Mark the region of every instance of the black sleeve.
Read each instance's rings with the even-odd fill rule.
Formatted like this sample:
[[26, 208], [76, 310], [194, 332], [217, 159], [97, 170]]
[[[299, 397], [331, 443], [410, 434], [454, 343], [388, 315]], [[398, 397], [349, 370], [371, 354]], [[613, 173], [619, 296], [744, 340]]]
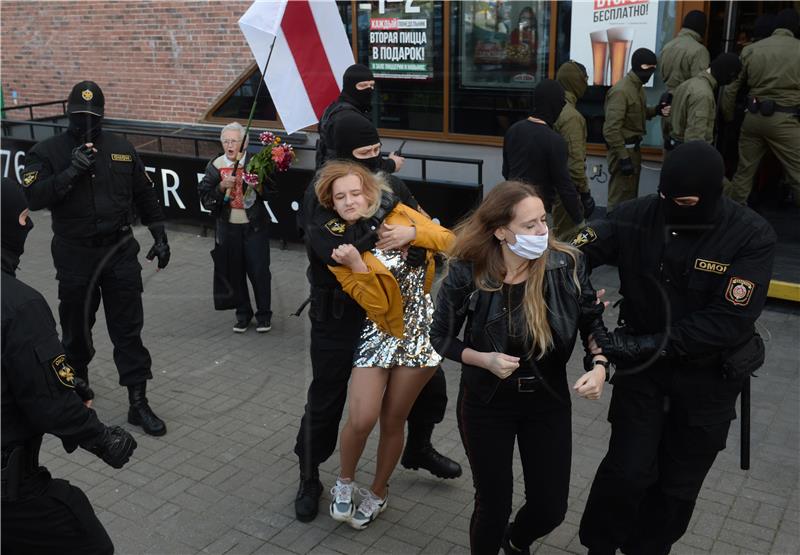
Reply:
[[590, 225], [583, 228], [572, 241], [573, 246], [579, 247], [585, 257], [589, 270], [602, 265], [616, 265], [619, 251], [619, 238], [617, 230], [619, 224], [617, 220], [618, 210], [608, 215], [605, 219], [593, 221]]
[[86, 407], [75, 392], [72, 383], [74, 373], [65, 360], [63, 348], [58, 338], [52, 314], [44, 299], [40, 298], [30, 301], [19, 307], [14, 316], [13, 327], [6, 335], [3, 350], [4, 375], [13, 394], [15, 402], [33, 429], [40, 433], [51, 433], [61, 438], [68, 451], [74, 450], [80, 442], [95, 437], [106, 429], [93, 410]]
[[502, 150], [502, 175], [505, 180], [509, 180], [509, 167], [507, 150], [505, 140], [504, 138], [504, 144]]
[[323, 207], [317, 199], [312, 182], [308, 187], [304, 196], [304, 204], [305, 232], [306, 240], [318, 258], [326, 265], [339, 265], [331, 257], [332, 250], [343, 244], [361, 244], [363, 235], [367, 230], [358, 225], [347, 225], [345, 230], [341, 233], [335, 232], [335, 227], [328, 224], [338, 219], [338, 215], [334, 212]]
[[163, 221], [166, 219], [161, 206], [154, 184], [146, 172], [144, 165], [135, 150], [133, 154], [134, 160], [133, 185], [133, 200], [143, 224], [148, 225], [154, 223]]
[[25, 195], [27, 199], [29, 208], [33, 211], [52, 207], [58, 204], [65, 198], [72, 188], [74, 180], [77, 176], [76, 172], [69, 168], [58, 173], [54, 173], [51, 162], [45, 153], [41, 152], [41, 144], [37, 144], [25, 155], [25, 167], [22, 174]]
[[439, 289], [433, 319], [430, 330], [430, 337], [432, 346], [441, 356], [462, 363], [462, 354], [467, 344], [458, 337], [468, 314], [468, 305], [471, 294], [476, 290], [473, 282], [471, 270], [464, 266], [459, 264], [450, 268]]
[[776, 237], [774, 232], [766, 223], [763, 229], [748, 239], [731, 261], [726, 277], [712, 293], [712, 300], [708, 305], [692, 312], [669, 328], [669, 347], [680, 355], [691, 357], [729, 348], [750, 334], [765, 305], [774, 260]]
[[580, 252], [576, 261], [577, 269], [576, 269], [578, 281], [580, 285], [580, 297], [579, 301], [580, 307], [579, 329], [584, 349], [588, 354], [588, 339], [590, 335], [600, 331], [607, 331], [604, 324], [602, 316], [604, 309], [603, 302], [597, 303], [597, 294], [590, 280], [585, 258]]
[[553, 184], [561, 199], [562, 204], [572, 220], [577, 224], [583, 222], [583, 209], [577, 189], [569, 174], [568, 167], [568, 150], [566, 142], [561, 136], [553, 132], [552, 153], [549, 163]]
[[396, 163], [391, 159], [387, 157], [381, 159], [381, 165], [380, 169], [385, 172], [392, 175], [396, 170]]
[[224, 193], [219, 190], [219, 186], [221, 179], [220, 171], [212, 164], [216, 157], [207, 164], [204, 176], [198, 187], [198, 192], [201, 203], [205, 209], [215, 214], [217, 209], [224, 201]]
[[418, 211], [419, 205], [417, 200], [411, 192], [403, 180], [393, 175], [387, 175], [387, 181], [395, 195], [399, 198], [400, 202], [413, 209]]

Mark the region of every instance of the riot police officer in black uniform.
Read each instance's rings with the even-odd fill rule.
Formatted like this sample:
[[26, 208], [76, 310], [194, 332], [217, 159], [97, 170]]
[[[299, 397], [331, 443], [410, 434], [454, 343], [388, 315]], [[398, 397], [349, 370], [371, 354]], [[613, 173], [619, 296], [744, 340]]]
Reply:
[[764, 347], [753, 326], [765, 303], [772, 270], [776, 236], [769, 224], [753, 211], [721, 196], [725, 164], [717, 151], [703, 140], [680, 144], [663, 163], [658, 193], [621, 204], [604, 220], [584, 229], [573, 242], [585, 253], [591, 265], [616, 264], [619, 270], [622, 326], [598, 341], [605, 355], [616, 364], [609, 415], [612, 430], [608, 452], [597, 470], [580, 527], [580, 538], [591, 554], [613, 554], [618, 547], [626, 554], [666, 555], [687, 529], [700, 488], [719, 451], [724, 449], [736, 402], [746, 377], [763, 363]]
[[[336, 264], [331, 258], [332, 249], [346, 243], [353, 244], [362, 252], [372, 248], [378, 238], [374, 231], [398, 201], [418, 210], [418, 203], [401, 179], [388, 175], [387, 180], [395, 194], [385, 194], [379, 213], [368, 222], [362, 221], [353, 226], [346, 226], [334, 212], [323, 208], [316, 197], [313, 180], [307, 188], [304, 199], [306, 246], [309, 262], [307, 276], [311, 286], [311, 303], [309, 316], [311, 321], [311, 355], [313, 378], [309, 387], [307, 404], [297, 437], [295, 451], [300, 461], [301, 478], [295, 505], [297, 519], [306, 522], [316, 518], [322, 487], [317, 467], [331, 456], [335, 448], [356, 346], [365, 318], [364, 311], [342, 288], [327, 266]], [[401, 464], [407, 468], [417, 469], [422, 468], [441, 478], [457, 478], [463, 471], [459, 464], [436, 451], [431, 444], [431, 437], [435, 424], [442, 421], [447, 403], [446, 384], [443, 371], [439, 368], [420, 393], [408, 417], [408, 436]], [[336, 157], [356, 161], [377, 172], [380, 167], [380, 152], [374, 152], [370, 158], [355, 158], [352, 152], [366, 146], [373, 146], [379, 151], [379, 138], [374, 126], [361, 116], [345, 114], [337, 125], [336, 142]], [[425, 263], [426, 251], [413, 245], [409, 249], [408, 260], [417, 259], [420, 266]]]
[[69, 131], [39, 142], [27, 154], [22, 184], [31, 210], [51, 209], [53, 230], [52, 251], [59, 284], [59, 313], [66, 353], [78, 376], [88, 382], [88, 366], [94, 355], [91, 332], [102, 297], [109, 335], [114, 345], [114, 358], [119, 374], [120, 385], [128, 387], [130, 404], [128, 421], [152, 435], [166, 434], [166, 425], [150, 409], [146, 396], [146, 380], [152, 379], [150, 354], [141, 341], [143, 321], [141, 266], [136, 258], [140, 248], [132, 233], [133, 207], [156, 241], [147, 256], [148, 260], [158, 257], [158, 269], [166, 268], [170, 255], [164, 224], [164, 215], [152, 184], [133, 146], [121, 136], [102, 130], [104, 96], [99, 86], [89, 80], [75, 85], [68, 97]]
[[2, 179], [2, 446], [2, 549], [4, 553], [37, 554], [111, 554], [115, 549], [83, 491], [64, 480], [52, 479], [47, 469], [38, 465], [38, 454], [44, 432], [59, 436], [68, 453], [80, 446], [92, 452], [114, 468], [120, 468], [128, 461], [137, 444], [128, 432], [117, 426], [109, 428], [102, 424], [93, 410], [83, 403], [91, 404], [92, 392], [66, 362], [50, 308], [39, 293], [16, 278], [15, 273], [27, 234], [32, 227], [23, 193], [14, 181]]

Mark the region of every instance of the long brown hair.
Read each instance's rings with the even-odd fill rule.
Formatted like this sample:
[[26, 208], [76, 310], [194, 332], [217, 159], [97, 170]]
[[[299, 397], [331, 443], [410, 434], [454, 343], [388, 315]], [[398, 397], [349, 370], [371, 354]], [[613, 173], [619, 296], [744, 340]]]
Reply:
[[338, 179], [350, 175], [354, 175], [360, 179], [362, 186], [363, 193], [369, 201], [367, 211], [362, 217], [370, 217], [378, 210], [381, 200], [381, 192], [391, 190], [381, 175], [373, 174], [362, 164], [346, 160], [334, 160], [326, 163], [319, 171], [314, 182], [315, 192], [321, 205], [330, 210], [334, 210], [333, 195], [333, 184]]
[[[495, 186], [486, 196], [478, 208], [468, 217], [455, 227], [456, 238], [448, 253], [450, 258], [471, 262], [473, 267], [473, 276], [476, 287], [485, 291], [500, 291], [507, 271], [503, 256], [501, 243], [494, 234], [497, 229], [508, 225], [514, 218], [514, 211], [519, 202], [528, 197], [543, 199], [534, 186], [518, 181], [505, 181]], [[573, 281], [580, 292], [580, 287], [577, 275], [577, 249], [567, 244], [558, 241], [550, 234], [548, 240], [548, 248], [542, 256], [527, 263], [523, 306], [528, 335], [532, 339], [531, 354], [537, 353], [536, 358], [541, 358], [553, 345], [552, 332], [547, 318], [548, 310], [544, 294], [544, 279], [549, 251], [564, 252], [573, 258]]]

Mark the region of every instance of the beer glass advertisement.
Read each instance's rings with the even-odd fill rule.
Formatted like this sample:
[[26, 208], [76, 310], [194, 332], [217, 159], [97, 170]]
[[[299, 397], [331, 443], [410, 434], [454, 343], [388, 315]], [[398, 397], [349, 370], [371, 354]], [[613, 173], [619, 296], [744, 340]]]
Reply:
[[[658, 16], [658, 0], [573, 0], [572, 5], [570, 54], [572, 59], [583, 64], [588, 72], [590, 85], [599, 86], [612, 86], [629, 72], [631, 53], [640, 48], [647, 48], [654, 52], [659, 31], [657, 26]], [[653, 86], [653, 79], [646, 86]]]
[[359, 9], [370, 10], [369, 29], [369, 66], [376, 78], [387, 79], [403, 79], [426, 80], [433, 78], [433, 41], [429, 34], [433, 32], [433, 13], [434, 9], [432, 0], [381, 0], [359, 4]]
[[546, 77], [550, 17], [549, 2], [541, 1], [498, 0], [494, 1], [467, 1], [460, 5], [461, 42], [460, 73], [462, 86], [473, 88], [527, 88]]

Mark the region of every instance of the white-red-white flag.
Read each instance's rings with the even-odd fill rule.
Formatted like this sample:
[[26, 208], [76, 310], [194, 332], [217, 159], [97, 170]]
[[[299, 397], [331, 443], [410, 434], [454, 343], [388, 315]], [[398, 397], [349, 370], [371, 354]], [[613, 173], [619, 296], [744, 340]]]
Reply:
[[[354, 63], [350, 42], [334, 0], [256, 0], [240, 19], [239, 24], [262, 72], [273, 101], [287, 132], [291, 133], [318, 122], [326, 107], [337, 98], [341, 90], [344, 71]], [[265, 72], [270, 47], [274, 39], [274, 48]]]

